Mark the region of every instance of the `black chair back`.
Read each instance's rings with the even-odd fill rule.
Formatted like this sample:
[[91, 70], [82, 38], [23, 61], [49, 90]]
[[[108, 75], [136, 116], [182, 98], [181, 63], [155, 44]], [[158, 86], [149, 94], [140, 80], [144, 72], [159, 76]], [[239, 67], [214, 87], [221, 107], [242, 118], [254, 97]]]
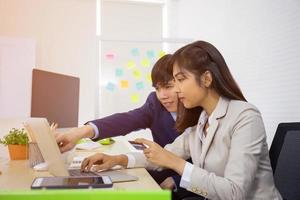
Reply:
[[274, 138], [271, 145], [269, 153], [270, 157], [271, 165], [273, 172], [274, 175], [274, 171], [275, 173], [278, 158], [281, 151], [284, 140], [285, 137], [287, 132], [293, 130], [300, 130], [300, 122], [292, 122], [290, 123], [280, 123], [277, 128]]
[[283, 198], [289, 200], [300, 199], [300, 131], [288, 131], [284, 140], [281, 151], [278, 158], [277, 165], [274, 175], [275, 184], [277, 188], [281, 194]]
[[283, 198], [287, 200], [300, 199], [300, 137], [300, 123], [283, 123], [279, 124], [274, 137], [270, 150], [270, 158], [274, 176], [274, 181], [277, 188]]

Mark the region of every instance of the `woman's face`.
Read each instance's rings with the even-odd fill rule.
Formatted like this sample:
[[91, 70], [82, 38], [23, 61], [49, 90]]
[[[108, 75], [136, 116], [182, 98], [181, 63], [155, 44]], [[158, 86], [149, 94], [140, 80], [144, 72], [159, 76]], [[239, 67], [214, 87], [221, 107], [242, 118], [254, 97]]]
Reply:
[[182, 102], [185, 108], [193, 108], [199, 106], [201, 106], [207, 95], [208, 89], [203, 86], [200, 86], [198, 82], [197, 83], [196, 78], [194, 74], [182, 68], [180, 69], [176, 63], [175, 63], [173, 67], [173, 75], [175, 79], [175, 83], [178, 95], [179, 100]]

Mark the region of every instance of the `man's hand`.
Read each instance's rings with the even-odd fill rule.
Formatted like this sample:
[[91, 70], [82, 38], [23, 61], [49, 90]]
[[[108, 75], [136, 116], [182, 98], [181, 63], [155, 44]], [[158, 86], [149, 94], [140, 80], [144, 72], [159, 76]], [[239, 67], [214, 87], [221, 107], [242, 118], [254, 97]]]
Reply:
[[54, 135], [57, 143], [61, 152], [63, 153], [70, 150], [75, 147], [75, 146], [80, 139], [95, 135], [94, 134], [94, 131], [92, 127], [89, 125], [84, 126], [79, 128], [73, 128], [63, 133], [60, 133], [55, 130], [53, 132]]

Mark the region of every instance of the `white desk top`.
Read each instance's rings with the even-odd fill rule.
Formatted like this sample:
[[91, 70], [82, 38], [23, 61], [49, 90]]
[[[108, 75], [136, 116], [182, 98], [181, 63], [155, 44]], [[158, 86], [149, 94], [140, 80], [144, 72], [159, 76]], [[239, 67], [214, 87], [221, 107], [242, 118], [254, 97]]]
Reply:
[[[7, 147], [0, 145], [0, 170], [2, 173], [0, 176], [0, 190], [18, 190], [22, 189], [29, 190], [32, 182], [35, 177], [42, 176], [51, 176], [50, 172], [38, 172], [29, 167], [29, 163], [28, 160], [22, 160], [12, 161], [9, 159]], [[140, 179], [137, 181], [118, 183], [114, 183], [113, 189], [120, 190], [158, 190], [162, 189], [159, 186], [144, 168], [137, 168], [133, 169], [124, 169], [124, 172], [138, 177]], [[92, 154], [96, 152], [104, 152], [110, 154], [116, 154], [125, 153], [129, 151], [128, 146], [122, 141], [122, 137], [118, 137], [115, 143], [111, 145], [105, 146], [104, 145], [92, 151], [81, 151], [77, 150], [71, 156], [77, 155], [83, 156], [87, 156]], [[2, 138], [7, 132], [11, 128], [18, 128], [22, 127], [22, 123], [21, 123], [24, 119], [11, 120], [9, 119], [6, 120], [0, 119], [0, 137]]]

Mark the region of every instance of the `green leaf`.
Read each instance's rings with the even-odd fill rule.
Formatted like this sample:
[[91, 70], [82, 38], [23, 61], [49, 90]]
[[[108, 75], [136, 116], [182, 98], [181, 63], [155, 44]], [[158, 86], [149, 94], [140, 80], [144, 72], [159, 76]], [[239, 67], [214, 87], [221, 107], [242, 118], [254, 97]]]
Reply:
[[6, 145], [4, 146], [11, 144], [28, 144], [28, 137], [26, 131], [25, 132], [24, 128], [20, 129], [12, 128], [7, 135], [5, 135], [1, 140], [0, 138], [0, 143]]

